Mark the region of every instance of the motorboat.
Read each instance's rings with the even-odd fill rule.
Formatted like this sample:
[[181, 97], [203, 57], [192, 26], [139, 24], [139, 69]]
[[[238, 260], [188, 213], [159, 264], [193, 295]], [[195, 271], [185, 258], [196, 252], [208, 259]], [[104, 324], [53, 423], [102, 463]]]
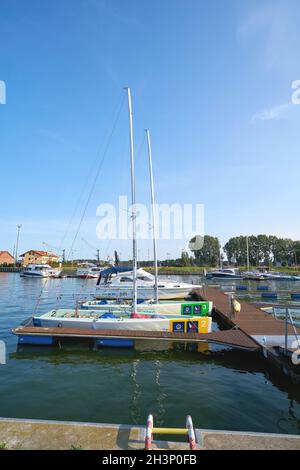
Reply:
[[244, 280], [247, 280], [260, 281], [265, 279], [264, 274], [258, 271], [246, 271], [241, 273]]
[[23, 277], [28, 277], [49, 278], [56, 278], [60, 276], [62, 270], [59, 268], [52, 268], [50, 265], [46, 264], [28, 264], [21, 273], [20, 275]]
[[[172, 301], [161, 301], [158, 303], [151, 301], [142, 301], [137, 304], [137, 313], [172, 315], [181, 315], [194, 314], [206, 316], [211, 315], [212, 309], [212, 301], [186, 301], [182, 302]], [[123, 301], [119, 304], [114, 301], [104, 300], [95, 300], [82, 303], [80, 307], [81, 309], [94, 310], [105, 312], [111, 312], [115, 311], [130, 312], [132, 311], [132, 306], [130, 302], [127, 303]]]
[[81, 263], [80, 265], [79, 263], [76, 273], [76, 277], [83, 279], [96, 279], [99, 277], [99, 273], [105, 268], [94, 265], [96, 264], [88, 263]]
[[218, 278], [223, 279], [242, 279], [243, 277], [242, 275], [237, 269], [233, 268], [224, 268], [217, 270], [208, 272], [206, 275], [206, 279]]
[[266, 272], [262, 273], [262, 274], [266, 280], [270, 280], [289, 281], [293, 281], [300, 280], [300, 276], [296, 275], [290, 275], [283, 273], [279, 272], [275, 272], [269, 271], [270, 272]]
[[[114, 266], [100, 272], [96, 287], [95, 297], [99, 299], [133, 299], [133, 281], [134, 275], [131, 267], [119, 266]], [[158, 296], [160, 300], [182, 299], [186, 297], [193, 289], [202, 287], [201, 285], [197, 285], [169, 280], [159, 280], [157, 285], [158, 291]], [[137, 299], [150, 300], [155, 298], [155, 277], [140, 267], [137, 271], [136, 283], [137, 291]]]
[[74, 309], [60, 309], [52, 310], [39, 316], [35, 316], [31, 319], [34, 327], [58, 328], [71, 328], [101, 330], [117, 330], [146, 331], [185, 332], [210, 333], [211, 329], [212, 320], [210, 316], [186, 315], [175, 315], [169, 316], [150, 313], [149, 314], [127, 313], [119, 311], [109, 312], [103, 313], [98, 310]]

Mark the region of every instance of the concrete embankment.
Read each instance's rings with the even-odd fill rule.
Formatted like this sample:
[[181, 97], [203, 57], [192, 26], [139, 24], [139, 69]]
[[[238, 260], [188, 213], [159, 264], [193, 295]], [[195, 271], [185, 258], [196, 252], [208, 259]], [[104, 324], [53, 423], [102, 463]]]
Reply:
[[[142, 450], [144, 446], [145, 426], [138, 426], [103, 424], [35, 420], [13, 419], [0, 418], [0, 446], [9, 450], [66, 450], [70, 449], [95, 450]], [[262, 449], [275, 450], [300, 449], [300, 436], [292, 435], [238, 432], [196, 429], [197, 449], [202, 450], [218, 450], [231, 449], [236, 450], [243, 449], [247, 450]], [[157, 448], [169, 450], [181, 449], [188, 450], [187, 442], [154, 441], [153, 449]]]

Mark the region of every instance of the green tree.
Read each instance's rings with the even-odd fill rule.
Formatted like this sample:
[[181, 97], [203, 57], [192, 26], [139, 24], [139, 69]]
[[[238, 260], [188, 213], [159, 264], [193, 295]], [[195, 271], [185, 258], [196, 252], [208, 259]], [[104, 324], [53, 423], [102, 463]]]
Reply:
[[192, 261], [187, 251], [183, 250], [182, 249], [181, 258], [181, 266], [190, 266], [192, 265]]
[[300, 263], [300, 241], [294, 241], [293, 243], [293, 247], [294, 257], [295, 265], [297, 265], [297, 267]]
[[201, 266], [217, 266], [220, 261], [220, 243], [217, 237], [210, 236], [206, 234], [203, 239], [203, 244], [199, 250], [196, 243], [196, 246], [194, 246], [197, 236], [193, 237], [190, 241], [190, 245], [189, 246], [195, 257], [196, 263]]

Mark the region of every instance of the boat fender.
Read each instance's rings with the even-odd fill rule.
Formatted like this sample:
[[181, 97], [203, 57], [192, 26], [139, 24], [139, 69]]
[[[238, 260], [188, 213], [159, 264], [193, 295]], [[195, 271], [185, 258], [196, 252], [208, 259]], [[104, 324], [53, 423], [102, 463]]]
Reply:
[[150, 318], [146, 315], [136, 313], [132, 313], [130, 316], [131, 319], [145, 319]]
[[236, 299], [232, 298], [231, 301], [231, 305], [232, 313], [235, 314], [240, 313], [241, 309], [241, 305]]

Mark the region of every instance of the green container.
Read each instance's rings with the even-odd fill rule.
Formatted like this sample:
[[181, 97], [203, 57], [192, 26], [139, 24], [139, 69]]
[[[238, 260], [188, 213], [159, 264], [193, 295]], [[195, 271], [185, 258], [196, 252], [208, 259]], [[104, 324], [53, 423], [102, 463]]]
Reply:
[[187, 302], [182, 304], [181, 307], [181, 315], [186, 316], [209, 316], [210, 314], [210, 302], [206, 301], [201, 301], [197, 302]]

